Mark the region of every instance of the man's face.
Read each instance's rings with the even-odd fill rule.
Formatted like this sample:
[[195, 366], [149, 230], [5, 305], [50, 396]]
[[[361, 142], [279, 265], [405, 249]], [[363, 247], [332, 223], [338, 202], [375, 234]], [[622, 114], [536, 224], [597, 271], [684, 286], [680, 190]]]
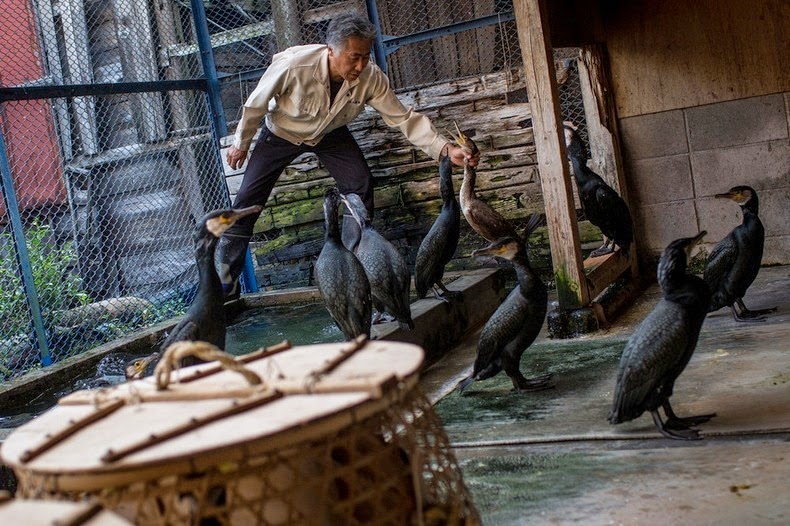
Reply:
[[371, 45], [371, 41], [351, 37], [347, 40], [343, 49], [341, 52], [337, 52], [330, 47], [329, 50], [330, 74], [333, 80], [337, 81], [342, 79], [349, 81], [356, 80], [368, 64], [370, 59]]

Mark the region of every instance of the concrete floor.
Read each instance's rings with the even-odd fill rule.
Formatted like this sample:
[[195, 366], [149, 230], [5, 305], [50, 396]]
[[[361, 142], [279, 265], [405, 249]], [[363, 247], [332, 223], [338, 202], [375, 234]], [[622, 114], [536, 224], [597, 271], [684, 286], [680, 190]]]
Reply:
[[614, 427], [607, 422], [618, 359], [629, 335], [660, 298], [657, 286], [652, 286], [610, 329], [572, 340], [549, 340], [543, 334], [522, 358], [522, 370], [529, 376], [552, 371], [555, 389], [534, 393], [515, 393], [505, 375], [474, 384], [463, 398], [453, 390], [457, 381], [470, 372], [479, 332], [472, 335], [424, 373], [421, 384], [436, 405], [462, 467], [467, 484], [486, 525], [557, 524], [790, 524], [790, 359], [790, 267], [764, 267], [744, 300], [750, 308], [779, 307], [764, 323], [736, 323], [727, 308], [708, 315], [694, 357], [676, 384], [673, 406], [680, 416], [715, 412], [718, 416], [698, 427], [704, 440], [686, 442], [666, 439], [657, 432], [649, 415]]

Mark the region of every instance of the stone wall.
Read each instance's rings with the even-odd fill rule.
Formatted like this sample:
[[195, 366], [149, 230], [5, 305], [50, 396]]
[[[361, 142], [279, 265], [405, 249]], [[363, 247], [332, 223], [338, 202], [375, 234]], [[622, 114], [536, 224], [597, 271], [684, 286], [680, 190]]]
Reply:
[[761, 218], [766, 230], [766, 239], [763, 264], [790, 264], [790, 144], [788, 132], [790, 121], [790, 93], [785, 92], [625, 118], [619, 120], [627, 177], [636, 226], [643, 252], [654, 256], [675, 238], [694, 234], [703, 229], [709, 231], [706, 239], [708, 250], [742, 220], [740, 210], [732, 201], [713, 198], [713, 194], [725, 192], [733, 186], [746, 184], [755, 188], [759, 197]]

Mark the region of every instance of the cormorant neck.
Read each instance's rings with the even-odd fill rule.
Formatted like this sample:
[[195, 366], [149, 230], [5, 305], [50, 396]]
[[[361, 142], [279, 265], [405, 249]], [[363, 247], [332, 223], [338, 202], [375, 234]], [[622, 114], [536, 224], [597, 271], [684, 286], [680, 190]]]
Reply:
[[750, 200], [741, 206], [742, 212], [743, 212], [744, 220], [746, 219], [748, 215], [752, 215], [756, 217], [758, 216], [759, 205], [756, 197], [752, 196]]
[[657, 280], [660, 287], [665, 295], [670, 291], [682, 284], [686, 274], [687, 263], [685, 253], [681, 252], [679, 253], [671, 253], [662, 257], [659, 263], [657, 271]]
[[213, 288], [221, 290], [221, 283], [218, 274], [214, 265], [214, 256], [217, 239], [213, 239], [206, 243], [200, 242], [196, 249], [195, 254], [199, 276], [199, 290], [209, 290]]
[[580, 182], [586, 181], [589, 177], [589, 169], [586, 163], [586, 159], [582, 159], [575, 155], [571, 155], [570, 158], [575, 178]]
[[513, 256], [512, 263], [516, 271], [518, 280], [520, 284], [524, 287], [525, 286], [522, 282], [526, 277], [531, 276], [534, 272], [530, 265], [529, 260], [527, 254], [523, 252], [519, 252], [514, 258]]
[[341, 236], [340, 227], [338, 221], [337, 213], [336, 212], [333, 214], [329, 213], [325, 213], [325, 240], [340, 240]]
[[451, 168], [447, 170], [440, 170], [440, 192], [443, 202], [448, 202], [455, 199], [455, 195], [453, 186], [452, 175], [452, 170]]
[[466, 165], [464, 169], [464, 175], [461, 186], [460, 194], [464, 196], [461, 200], [468, 198], [470, 199], [474, 197], [475, 186], [476, 182], [476, 170], [468, 165]]

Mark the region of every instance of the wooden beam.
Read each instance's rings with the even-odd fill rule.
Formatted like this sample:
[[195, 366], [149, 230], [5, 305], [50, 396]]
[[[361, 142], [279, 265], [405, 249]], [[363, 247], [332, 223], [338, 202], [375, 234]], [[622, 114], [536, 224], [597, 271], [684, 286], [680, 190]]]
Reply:
[[554, 272], [560, 309], [572, 309], [588, 305], [590, 300], [582, 262], [577, 221], [570, 181], [552, 52], [545, 0], [513, 0], [520, 46], [522, 51], [527, 89], [532, 111], [532, 121], [542, 189], [545, 205]]
[[619, 249], [614, 252], [601, 256], [588, 258], [584, 263], [590, 298], [594, 299], [625, 272], [630, 269], [631, 263], [623, 254]]

